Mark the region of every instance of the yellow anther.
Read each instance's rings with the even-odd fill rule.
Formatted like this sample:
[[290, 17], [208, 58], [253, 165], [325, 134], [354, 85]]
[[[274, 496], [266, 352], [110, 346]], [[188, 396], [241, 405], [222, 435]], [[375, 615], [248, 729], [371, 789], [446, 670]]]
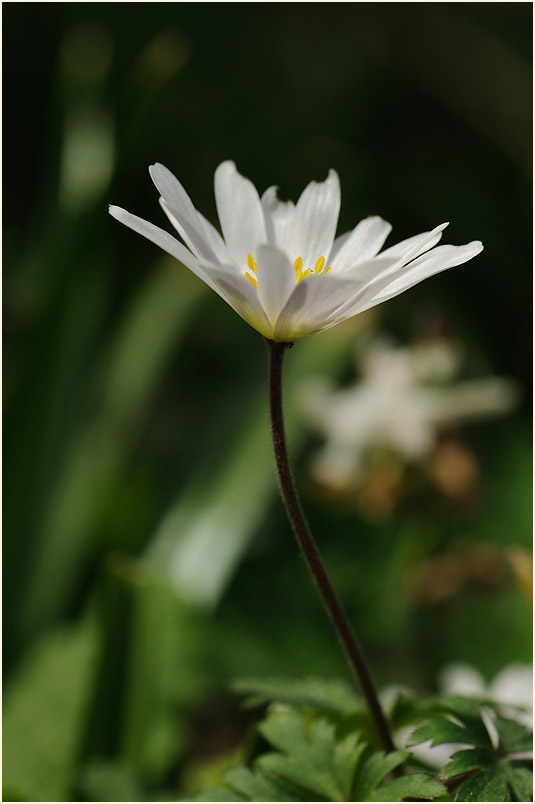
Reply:
[[255, 289], [256, 291], [258, 287], [258, 283], [256, 278], [247, 272], [242, 276], [245, 276], [253, 285]]
[[247, 259], [247, 263], [250, 269], [253, 273], [256, 273], [257, 266], [251, 254], [248, 254]]
[[316, 262], [314, 268], [314, 272], [316, 273], [320, 273], [322, 272], [325, 265], [325, 258], [321, 255]]
[[326, 259], [322, 256], [318, 258], [313, 269], [307, 269], [303, 270], [303, 261], [302, 257], [298, 257], [294, 262], [294, 266], [296, 274], [296, 284], [300, 284], [303, 279], [312, 275], [313, 274], [325, 273], [326, 274], [331, 272], [332, 268], [330, 267], [324, 270]]

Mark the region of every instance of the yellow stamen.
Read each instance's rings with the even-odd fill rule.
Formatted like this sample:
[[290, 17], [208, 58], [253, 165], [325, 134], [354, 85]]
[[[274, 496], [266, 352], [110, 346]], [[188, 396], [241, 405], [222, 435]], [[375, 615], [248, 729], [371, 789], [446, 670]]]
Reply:
[[256, 291], [258, 288], [258, 283], [256, 278], [247, 272], [242, 276], [245, 276], [253, 285]]
[[316, 273], [320, 273], [322, 272], [325, 265], [325, 258], [321, 255], [316, 262], [314, 268], [314, 272]]
[[247, 262], [250, 269], [253, 273], [256, 273], [257, 266], [251, 254], [248, 254], [247, 258]]
[[303, 265], [303, 261], [302, 257], [298, 257], [294, 262], [294, 266], [296, 270], [296, 272], [300, 273]]
[[306, 269], [302, 274], [303, 278], [307, 277], [311, 275], [311, 271], [308, 269]]

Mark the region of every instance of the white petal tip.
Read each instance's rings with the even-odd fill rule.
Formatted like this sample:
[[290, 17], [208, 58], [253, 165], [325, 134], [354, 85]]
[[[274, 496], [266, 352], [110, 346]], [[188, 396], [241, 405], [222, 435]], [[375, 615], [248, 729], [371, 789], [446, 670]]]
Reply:
[[472, 241], [469, 245], [474, 251], [474, 255], [479, 254], [484, 248], [484, 244], [480, 241]]
[[108, 211], [111, 216], [115, 218], [119, 218], [124, 211], [123, 209], [117, 206], [113, 205], [109, 205], [108, 210]]
[[232, 160], [226, 160], [222, 162], [221, 162], [215, 171], [228, 170], [230, 169], [234, 171], [236, 170], [236, 165], [234, 161]]
[[170, 172], [163, 164], [159, 163], [155, 163], [152, 165], [150, 165], [148, 169], [151, 176], [153, 178], [158, 175], [162, 175], [162, 173], [168, 173]]

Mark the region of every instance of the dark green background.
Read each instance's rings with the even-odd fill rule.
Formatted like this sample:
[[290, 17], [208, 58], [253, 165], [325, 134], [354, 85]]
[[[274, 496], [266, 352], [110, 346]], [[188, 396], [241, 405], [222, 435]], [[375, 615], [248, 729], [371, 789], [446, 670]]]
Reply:
[[[440, 607], [413, 606], [406, 597], [402, 579], [414, 562], [468, 543], [529, 546], [531, 522], [530, 389], [531, 364], [531, 5], [527, 3], [241, 3], [4, 3], [4, 662], [7, 679], [4, 775], [10, 799], [92, 797], [122, 798], [192, 794], [191, 768], [202, 758], [229, 750], [242, 735], [241, 716], [226, 687], [234, 677], [271, 674], [345, 676], [347, 671], [299, 559], [271, 480], [264, 481], [268, 429], [263, 392], [266, 364], [262, 338], [187, 272], [106, 215], [111, 202], [164, 226], [147, 166], [160, 160], [180, 178], [198, 208], [214, 222], [213, 172], [228, 157], [262, 190], [277, 183], [283, 196], [296, 199], [306, 184], [336, 168], [342, 183], [341, 233], [369, 214], [379, 214], [394, 224], [391, 243], [450, 220], [445, 242], [460, 244], [481, 238], [486, 250], [476, 260], [426, 282], [384, 306], [369, 326], [407, 341], [423, 318], [437, 318], [466, 348], [468, 377], [494, 373], [517, 381], [522, 401], [513, 416], [466, 430], [482, 470], [480, 502], [468, 513], [445, 508], [433, 500], [402, 508], [380, 526], [361, 520], [355, 509], [318, 502], [305, 477], [310, 436], [292, 420], [298, 479], [313, 528], [381, 685], [397, 682], [431, 688], [441, 665], [468, 660], [489, 679], [507, 663], [530, 660], [530, 611], [511, 575], [497, 588], [464, 588]], [[172, 593], [163, 570], [143, 560], [156, 530], [174, 504], [188, 507], [187, 533], [216, 499], [225, 500], [229, 481], [244, 541], [217, 596], [206, 607]], [[350, 378], [354, 338], [324, 334], [298, 345], [288, 362], [288, 378], [325, 370], [334, 377]]]

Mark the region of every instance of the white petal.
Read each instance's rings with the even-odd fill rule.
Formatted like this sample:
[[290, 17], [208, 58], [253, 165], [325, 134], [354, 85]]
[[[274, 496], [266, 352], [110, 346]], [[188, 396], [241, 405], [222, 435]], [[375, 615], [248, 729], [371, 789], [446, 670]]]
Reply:
[[199, 261], [186, 247], [175, 238], [167, 232], [152, 224], [134, 215], [119, 207], [111, 205], [108, 212], [116, 219], [143, 236], [164, 250], [169, 254], [174, 257], [195, 273], [199, 275]]
[[171, 213], [171, 220], [190, 249], [200, 258], [211, 261], [216, 261], [218, 256], [211, 243], [211, 238], [205, 227], [203, 220], [193, 205], [188, 195], [176, 177], [164, 166], [157, 163], [149, 168], [150, 175], [165, 203], [164, 210]]
[[112, 216], [136, 232], [145, 237], [181, 262], [227, 302], [237, 313], [256, 329], [267, 337], [272, 337], [273, 329], [263, 309], [256, 291], [251, 283], [243, 276], [236, 274], [235, 266], [216, 263], [202, 263], [181, 243], [166, 231], [116, 206], [110, 206], [109, 211]]
[[334, 242], [332, 252], [327, 261], [332, 266], [334, 271], [338, 274], [354, 266], [358, 263], [376, 257], [392, 228], [390, 224], [377, 216], [370, 216], [360, 222], [350, 234], [342, 240], [339, 238]]
[[[277, 187], [270, 187], [264, 193], [261, 200], [264, 213], [268, 243], [275, 245], [280, 249], [286, 253], [291, 261], [292, 255], [290, 249], [292, 241], [292, 231], [294, 223], [295, 206], [292, 201], [282, 202], [277, 198]], [[294, 260], [300, 255], [293, 255]]]
[[330, 326], [351, 317], [398, 295], [427, 278], [446, 269], [466, 262], [474, 257], [482, 251], [483, 247], [479, 240], [463, 246], [453, 246], [449, 245], [438, 247], [431, 252], [420, 257], [405, 267], [401, 267], [393, 276], [389, 271], [385, 271], [375, 280], [369, 283], [357, 296], [351, 305], [347, 305], [336, 312], [331, 318]]
[[431, 249], [441, 240], [443, 230], [449, 225], [447, 222], [436, 227], [431, 231], [411, 237], [392, 246], [382, 252], [380, 256], [394, 257], [402, 259], [405, 264], [410, 260]]
[[360, 282], [363, 290], [370, 283], [380, 283], [388, 277], [393, 278], [410, 260], [431, 249], [434, 244], [440, 240], [443, 229], [449, 224], [442, 224], [431, 231], [411, 238], [378, 254], [379, 255], [366, 263], [347, 266], [342, 275], [351, 275], [355, 280]]
[[323, 330], [330, 315], [357, 292], [358, 288], [354, 281], [338, 278], [329, 274], [319, 274], [305, 278], [294, 290], [276, 322], [274, 336], [275, 340], [288, 342], [314, 333]]
[[[206, 238], [212, 248], [211, 259], [213, 260], [215, 253], [217, 260], [227, 264], [231, 259], [225, 244], [220, 234], [212, 225], [201, 213], [197, 212], [197, 214], [202, 221], [205, 227]], [[169, 208], [162, 196], [159, 200], [161, 206], [172, 225], [178, 232], [184, 241], [188, 243], [187, 235], [180, 223]], [[192, 244], [189, 246], [200, 259], [209, 259], [211, 258], [203, 256]]]
[[254, 258], [260, 243], [266, 243], [267, 239], [263, 210], [258, 194], [253, 184], [237, 172], [235, 164], [229, 160], [219, 165], [215, 173], [215, 193], [217, 209], [224, 238], [230, 254], [241, 270], [245, 270], [247, 266], [247, 255], [252, 254]]
[[435, 274], [447, 269], [464, 263], [476, 256], [484, 249], [481, 241], [474, 241], [463, 246], [446, 245], [437, 247], [430, 252], [423, 255], [409, 264], [399, 275], [386, 281], [381, 289], [374, 297], [378, 303], [398, 295], [419, 282]]
[[289, 245], [289, 257], [293, 261], [298, 257], [302, 257], [305, 268], [311, 269], [319, 257], [323, 256], [325, 260], [331, 252], [338, 220], [340, 205], [340, 188], [338, 174], [332, 169], [324, 183], [311, 182], [304, 190], [295, 208], [293, 232]]
[[274, 324], [296, 286], [296, 273], [294, 267], [285, 254], [273, 246], [264, 245], [259, 247], [258, 252], [256, 273], [258, 281], [258, 293], [259, 299], [270, 321]]

